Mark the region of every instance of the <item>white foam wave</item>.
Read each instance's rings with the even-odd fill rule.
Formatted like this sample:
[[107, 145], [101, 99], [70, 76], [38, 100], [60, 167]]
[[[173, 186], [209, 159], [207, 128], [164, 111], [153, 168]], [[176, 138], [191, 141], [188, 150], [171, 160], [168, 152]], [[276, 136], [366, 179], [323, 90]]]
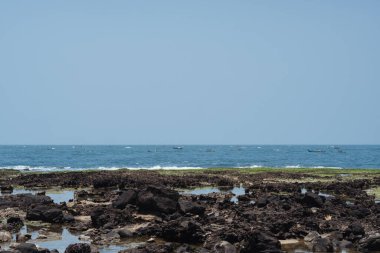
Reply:
[[317, 169], [343, 169], [342, 167], [330, 166], [310, 166], [294, 165], [287, 165], [289, 166], [285, 166], [285, 168], [302, 168]]
[[0, 171], [2, 169], [10, 169], [22, 171], [46, 172], [51, 171], [71, 171], [92, 170], [111, 170], [109, 171], [122, 169], [137, 170], [185, 170], [198, 169], [202, 169], [202, 167], [189, 167], [167, 166], [163, 166], [141, 167], [129, 167], [125, 166], [119, 167], [106, 167], [102, 166], [98, 167], [80, 168], [64, 167], [56, 167], [32, 166], [19, 165], [15, 166], [6, 166], [0, 167]]
[[301, 166], [299, 165], [289, 165], [285, 166], [285, 168], [301, 168]]
[[243, 169], [249, 169], [258, 168], [262, 168], [265, 166], [259, 165], [251, 165], [247, 166], [240, 166], [236, 168]]
[[[55, 171], [72, 171], [95, 170], [106, 170], [113, 171], [121, 169], [138, 170], [189, 170], [204, 169], [209, 167], [202, 167], [180, 166], [161, 166], [159, 165], [147, 167], [142, 166], [132, 167], [125, 166], [117, 167], [114, 166], [110, 167], [101, 166], [97, 167], [81, 168], [63, 167], [47, 166], [32, 166], [19, 165], [15, 166], [4, 166], [0, 167], [0, 169], [10, 169], [22, 171], [46, 172]], [[294, 169], [301, 168], [326, 169], [343, 169], [342, 167], [326, 166], [310, 166], [292, 165], [288, 165], [283, 167], [272, 167], [275, 168], [296, 168]], [[246, 169], [263, 168], [268, 166], [254, 164], [254, 165], [244, 166], [240, 166], [234, 167], [240, 169]]]
[[127, 167], [127, 169], [134, 170], [167, 170], [182, 170], [203, 169], [205, 168], [199, 167], [187, 167], [169, 166], [153, 166], [151, 167]]
[[309, 168], [322, 169], [327, 169], [325, 168], [332, 169], [344, 169], [341, 167], [327, 166], [314, 166]]
[[[50, 171], [57, 170], [57, 168], [55, 167], [50, 167], [36, 166], [32, 166], [18, 165], [16, 166], [12, 166], [0, 167], [0, 169], [9, 169], [23, 171]], [[64, 168], [60, 168], [61, 170]]]

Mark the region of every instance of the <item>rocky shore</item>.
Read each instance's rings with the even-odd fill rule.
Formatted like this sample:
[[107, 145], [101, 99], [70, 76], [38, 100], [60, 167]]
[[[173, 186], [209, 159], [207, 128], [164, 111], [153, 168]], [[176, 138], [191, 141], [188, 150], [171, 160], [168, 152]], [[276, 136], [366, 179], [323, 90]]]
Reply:
[[[0, 252], [37, 253], [61, 252], [72, 253], [113, 252], [133, 253], [164, 252], [234, 253], [263, 252], [293, 252], [298, 249], [308, 252], [380, 252], [380, 202], [367, 190], [380, 188], [380, 173], [362, 174], [335, 174], [288, 172], [258, 172], [252, 173], [230, 170], [207, 170], [188, 172], [136, 171], [121, 170], [117, 171], [41, 173], [0, 173], [0, 180]], [[74, 197], [63, 202], [57, 202], [48, 194], [49, 189], [74, 191]], [[59, 251], [52, 247], [41, 247], [42, 242], [54, 241], [65, 249]], [[73, 241], [60, 240], [64, 230], [72, 235]], [[25, 192], [16, 192], [21, 188]]]

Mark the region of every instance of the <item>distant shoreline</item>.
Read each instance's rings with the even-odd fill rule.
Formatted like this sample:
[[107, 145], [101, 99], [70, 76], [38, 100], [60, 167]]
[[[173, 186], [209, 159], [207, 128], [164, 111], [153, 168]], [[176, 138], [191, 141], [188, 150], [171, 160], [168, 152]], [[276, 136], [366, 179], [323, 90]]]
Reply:
[[219, 167], [217, 168], [203, 168], [181, 169], [164, 169], [124, 168], [120, 168], [109, 170], [95, 169], [61, 170], [40, 171], [20, 170], [4, 168], [0, 168], [0, 173], [12, 174], [25, 173], [69, 173], [73, 173], [78, 172], [82, 173], [101, 172], [106, 172], [131, 171], [129, 172], [138, 171], [148, 171], [175, 174], [175, 173], [192, 172], [196, 173], [201, 172], [207, 171], [218, 172], [225, 172], [227, 171], [243, 173], [263, 173], [261, 172], [276, 173], [280, 172], [283, 173], [293, 173], [322, 174], [329, 174], [333, 175], [346, 174], [380, 174], [380, 168], [333, 168], [325, 167], [327, 168], [296, 168], [274, 167], [243, 168], [235, 168], [227, 167], [225, 168]]

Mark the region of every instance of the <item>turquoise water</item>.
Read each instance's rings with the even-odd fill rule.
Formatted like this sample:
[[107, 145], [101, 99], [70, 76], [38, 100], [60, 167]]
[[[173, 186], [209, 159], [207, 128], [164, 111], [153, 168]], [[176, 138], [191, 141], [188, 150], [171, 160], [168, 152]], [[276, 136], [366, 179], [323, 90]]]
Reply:
[[205, 168], [212, 167], [315, 167], [358, 168], [380, 168], [380, 145], [358, 145], [340, 146], [324, 145], [316, 146], [294, 145], [221, 145], [199, 146], [195, 145], [189, 146], [159, 146], [151, 145], [132, 146], [124, 145], [106, 146], [102, 145], [96, 146], [25, 146], [19, 145], [17, 146], [0, 146], [0, 168], [11, 168], [23, 170], [39, 170], [43, 171], [56, 170], [103, 169], [132, 168], [159, 169]]

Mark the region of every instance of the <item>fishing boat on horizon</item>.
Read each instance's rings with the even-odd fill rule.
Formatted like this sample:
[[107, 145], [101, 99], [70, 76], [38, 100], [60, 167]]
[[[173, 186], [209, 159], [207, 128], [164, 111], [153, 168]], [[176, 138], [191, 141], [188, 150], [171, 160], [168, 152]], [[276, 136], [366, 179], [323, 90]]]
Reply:
[[325, 150], [315, 149], [308, 149], [308, 152], [319, 153], [325, 153], [326, 151]]

